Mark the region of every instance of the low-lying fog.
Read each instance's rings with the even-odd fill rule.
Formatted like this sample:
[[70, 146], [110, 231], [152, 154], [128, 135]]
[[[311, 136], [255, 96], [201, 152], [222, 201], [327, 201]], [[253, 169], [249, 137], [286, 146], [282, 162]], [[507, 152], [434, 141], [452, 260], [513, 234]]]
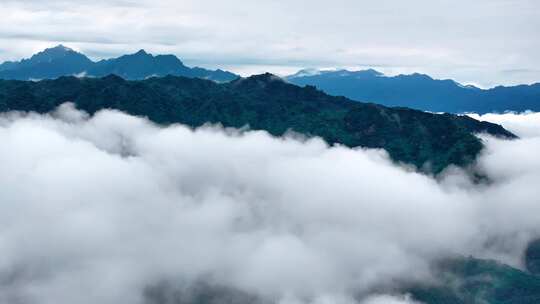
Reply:
[[[483, 136], [486, 146], [474, 169], [489, 176], [491, 183], [472, 184], [466, 172], [453, 168], [436, 178], [417, 173], [403, 166], [393, 164], [384, 151], [327, 146], [321, 139], [304, 139], [294, 134], [284, 139], [270, 136], [266, 132], [233, 130], [210, 126], [192, 130], [180, 124], [162, 128], [140, 118], [109, 110], [99, 112], [91, 117], [66, 103], [51, 115], [8, 113], [0, 117], [0, 269], [0, 303], [167, 303], [167, 292], [185, 291], [201, 283], [229, 288], [245, 298], [284, 303], [354, 303], [381, 304], [410, 302], [407, 296], [376, 295], [372, 290], [399, 280], [430, 280], [429, 264], [439, 259], [459, 255], [496, 259], [520, 268], [523, 251], [529, 240], [540, 236], [540, 157], [540, 115], [535, 113], [495, 115], [490, 113], [479, 118], [499, 123], [520, 136], [520, 140], [506, 141]], [[151, 299], [149, 291], [165, 293]]]

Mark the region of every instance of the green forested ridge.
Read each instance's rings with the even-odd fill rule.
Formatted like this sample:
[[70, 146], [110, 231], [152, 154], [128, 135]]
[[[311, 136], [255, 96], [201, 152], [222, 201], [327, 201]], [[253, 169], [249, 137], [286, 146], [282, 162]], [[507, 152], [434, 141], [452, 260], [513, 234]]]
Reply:
[[516, 269], [493, 261], [470, 258], [460, 258], [443, 261], [437, 266], [438, 282], [427, 285], [418, 285], [405, 289], [417, 300], [423, 303], [434, 304], [540, 304], [540, 276], [529, 272]]
[[74, 102], [78, 108], [92, 113], [105, 108], [117, 109], [135, 115], [145, 116], [158, 124], [181, 123], [195, 127], [207, 123], [220, 123], [228, 127], [242, 127], [248, 125], [253, 129], [265, 130], [274, 135], [279, 136], [290, 130], [312, 136], [320, 136], [331, 144], [339, 143], [351, 147], [385, 148], [394, 160], [412, 164], [420, 168], [427, 168], [436, 173], [451, 164], [464, 166], [472, 162], [482, 148], [482, 142], [472, 134], [478, 131], [509, 138], [515, 136], [498, 125], [478, 121], [465, 117], [447, 114], [439, 115], [403, 108], [390, 108], [374, 104], [353, 102], [343, 97], [330, 96], [310, 86], [303, 88], [285, 82], [270, 74], [263, 74], [222, 84], [200, 79], [170, 76], [137, 81], [128, 81], [113, 75], [102, 78], [89, 78], [61, 77], [55, 80], [46, 80], [35, 82], [0, 80], [0, 111], [18, 110], [23, 111], [49, 112], [64, 102]]

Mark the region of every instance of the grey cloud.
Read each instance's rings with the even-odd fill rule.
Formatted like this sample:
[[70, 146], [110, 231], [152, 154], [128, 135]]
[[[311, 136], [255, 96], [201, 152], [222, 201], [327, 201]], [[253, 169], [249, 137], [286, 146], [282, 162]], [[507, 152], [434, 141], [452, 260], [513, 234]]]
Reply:
[[540, 221], [535, 190], [540, 180], [540, 163], [536, 154], [540, 146], [540, 137], [534, 135], [514, 142], [486, 138], [487, 149], [477, 165], [493, 179], [492, 185], [472, 185], [464, 172], [453, 168], [440, 181], [394, 165], [383, 151], [329, 147], [320, 139], [274, 138], [261, 131], [241, 131], [209, 126], [193, 130], [180, 125], [161, 127], [142, 119], [114, 111], [102, 111], [91, 117], [67, 104], [51, 115], [7, 113], [0, 120], [0, 165], [2, 190], [0, 196], [0, 302], [39, 303], [144, 303], [159, 286], [172, 286], [171, 297], [182, 296], [174, 289], [203, 282], [217, 287], [216, 292], [228, 292], [252, 299], [284, 303], [409, 303], [408, 297], [370, 294], [373, 289], [398, 279], [430, 280], [429, 262], [452, 255], [470, 255], [496, 259], [519, 267], [524, 246], [531, 239], [540, 235]]
[[360, 304], [419, 304], [419, 303], [412, 300], [408, 296], [404, 296], [396, 297], [398, 296], [378, 295], [368, 297]]
[[490, 113], [482, 115], [474, 114], [467, 114], [471, 117], [479, 120], [486, 121], [502, 125], [507, 129], [523, 138], [533, 138], [540, 137], [540, 128], [538, 128], [538, 123], [540, 120], [540, 113], [533, 112], [527, 111], [528, 112], [518, 113], [509, 112], [501, 114], [496, 114]]
[[[462, 83], [474, 83], [485, 87], [500, 84], [531, 83], [540, 80], [537, 50], [540, 46], [537, 38], [540, 25], [540, 7], [536, 1], [523, 0], [509, 1], [501, 0], [461, 1], [380, 1], [374, 2], [343, 0], [330, 3], [326, 1], [203, 1], [142, 0], [132, 1], [8, 1], [3, 8], [5, 14], [0, 24], [5, 37], [13, 37], [0, 43], [0, 48], [10, 52], [1, 59], [15, 59], [29, 55], [41, 48], [59, 42], [57, 38], [66, 38], [63, 42], [95, 54], [118, 54], [144, 47], [155, 53], [170, 52], [185, 58], [196, 58], [206, 65], [214, 64], [216, 60], [233, 63], [227, 65], [244, 73], [261, 72], [268, 66], [282, 66], [272, 72], [303, 68], [306, 61], [317, 67], [378, 67], [386, 73], [421, 72], [428, 73], [438, 78], [453, 78]], [[503, 72], [512, 69], [528, 69], [536, 72], [514, 75]], [[247, 55], [257, 64], [248, 70], [243, 61]], [[13, 43], [28, 46], [14, 48]]]

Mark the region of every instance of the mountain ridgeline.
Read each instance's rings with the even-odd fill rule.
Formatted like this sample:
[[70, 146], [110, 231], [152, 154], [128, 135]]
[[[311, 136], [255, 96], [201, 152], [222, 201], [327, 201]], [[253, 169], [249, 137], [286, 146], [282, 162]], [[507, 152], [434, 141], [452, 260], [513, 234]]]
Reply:
[[[499, 86], [488, 90], [484, 90], [473, 86], [464, 86], [452, 80], [438, 80], [423, 74], [400, 75], [389, 77], [377, 71], [371, 69], [353, 72], [345, 70], [329, 71], [303, 70], [286, 78], [289, 82], [300, 86], [311, 85], [332, 95], [346, 97], [356, 101], [377, 103], [387, 106], [408, 107], [425, 111], [454, 113], [473, 112], [479, 113], [529, 110], [540, 111], [540, 84], [514, 86], [508, 87]], [[236, 74], [221, 70], [209, 70], [197, 67], [190, 68], [174, 55], [160, 55], [154, 56], [142, 50], [132, 54], [94, 62], [84, 55], [64, 46], [60, 45], [40, 52], [27, 59], [16, 62], [6, 62], [0, 65], [0, 79], [13, 80], [34, 80], [53, 79], [63, 76], [92, 77], [102, 77], [113, 74], [128, 80], [141, 80], [152, 77], [163, 77], [168, 75], [207, 79], [222, 83], [239, 78]]]
[[515, 111], [520, 112], [528, 110], [540, 111], [540, 83], [529, 85], [523, 85], [507, 87], [499, 86], [491, 89], [485, 90], [472, 86], [464, 86], [452, 80], [440, 80], [434, 79], [427, 75], [421, 74], [401, 75], [390, 77], [372, 69], [353, 72], [345, 70], [329, 71], [304, 70], [286, 78], [290, 82], [301, 86], [312, 85], [332, 95], [345, 96], [353, 100], [378, 103], [388, 106], [398, 106], [414, 108], [426, 111], [456, 113], [472, 112], [479, 113]]
[[31, 80], [53, 79], [63, 76], [76, 76], [101, 77], [114, 74], [129, 80], [138, 80], [153, 77], [157, 77], [169, 75], [208, 79], [218, 82], [226, 82], [238, 78], [236, 74], [220, 70], [209, 70], [197, 67], [192, 68], [185, 66], [175, 55], [160, 55], [154, 56], [142, 50], [136, 53], [115, 58], [94, 62], [84, 55], [64, 46], [60, 45], [45, 50], [19, 62], [6, 62], [0, 65], [0, 79]]
[[43, 113], [51, 111], [64, 102], [73, 102], [80, 109], [93, 113], [102, 109], [117, 109], [133, 115], [144, 116], [159, 124], [180, 123], [195, 127], [208, 123], [219, 123], [227, 127], [249, 127], [256, 130], [265, 130], [276, 136], [283, 135], [290, 130], [311, 136], [319, 136], [330, 144], [340, 144], [351, 147], [384, 148], [395, 161], [411, 164], [425, 171], [437, 173], [450, 165], [467, 166], [473, 162], [483, 146], [481, 140], [473, 134], [483, 132], [510, 139], [516, 136], [498, 125], [477, 121], [469, 117], [446, 114], [439, 115], [405, 108], [390, 108], [380, 105], [356, 102], [343, 97], [333, 97], [311, 86], [301, 87], [290, 84], [275, 76], [267, 73], [220, 84], [202, 79], [170, 76], [136, 81], [128, 81], [114, 75], [101, 78], [87, 78], [65, 77], [37, 82], [0, 80], [0, 111], [33, 111]]

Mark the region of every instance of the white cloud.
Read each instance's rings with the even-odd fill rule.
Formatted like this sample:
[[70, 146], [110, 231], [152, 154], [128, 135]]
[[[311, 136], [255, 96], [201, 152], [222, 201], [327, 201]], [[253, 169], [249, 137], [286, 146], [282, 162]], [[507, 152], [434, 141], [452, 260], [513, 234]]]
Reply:
[[[540, 148], [540, 137], [509, 141], [486, 138], [487, 149], [477, 165], [493, 180], [491, 185], [474, 185], [457, 169], [439, 181], [394, 165], [383, 151], [329, 147], [320, 140], [278, 139], [259, 131], [242, 132], [214, 127], [192, 130], [183, 126], [158, 127], [143, 119], [112, 111], [102, 111], [91, 117], [65, 105], [51, 115], [5, 113], [0, 120], [0, 183], [3, 187], [0, 198], [0, 302], [41, 303], [141, 303], [144, 288], [163, 281], [181, 285], [203, 280], [285, 303], [351, 303], [359, 295], [367, 295], [371, 289], [396, 279], [429, 279], [428, 264], [435, 259], [458, 254], [495, 258], [519, 267], [523, 247], [532, 238], [540, 235], [540, 215], [537, 204], [537, 186], [540, 181], [540, 162], [534, 153]], [[365, 303], [407, 303], [407, 298], [372, 295]]]
[[419, 303], [410, 299], [411, 298], [407, 296], [395, 297], [397, 296], [379, 295], [376, 295], [369, 297], [362, 302], [361, 304], [419, 304]]
[[517, 134], [521, 137], [540, 137], [540, 129], [538, 123], [540, 120], [540, 113], [534, 112], [513, 113], [509, 113], [499, 114], [494, 114], [490, 113], [482, 115], [476, 114], [466, 114], [475, 119], [494, 123], [503, 125], [507, 129]]

